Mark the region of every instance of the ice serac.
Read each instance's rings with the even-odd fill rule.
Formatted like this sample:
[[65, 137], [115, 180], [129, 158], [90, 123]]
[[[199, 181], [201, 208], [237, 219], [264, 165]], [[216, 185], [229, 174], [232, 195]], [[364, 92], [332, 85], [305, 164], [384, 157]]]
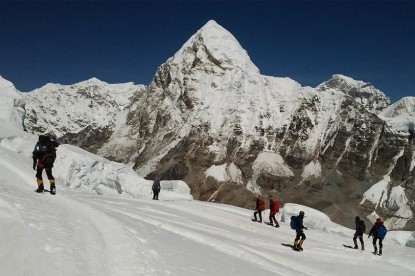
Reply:
[[381, 111], [387, 107], [390, 103], [389, 98], [381, 91], [376, 88], [371, 84], [363, 81], [355, 80], [349, 77], [339, 74], [334, 74], [331, 79], [321, 84], [317, 88], [318, 91], [324, 91], [332, 89], [344, 92], [346, 94], [354, 98], [355, 100], [363, 105], [370, 111], [377, 113]]
[[5, 79], [0, 75], [0, 96], [4, 98], [17, 99], [21, 99], [22, 97], [18, 91], [13, 84], [13, 83]]
[[13, 136], [17, 135], [26, 128], [23, 123], [23, 119], [25, 111], [25, 101], [20, 93], [11, 82], [7, 80], [0, 76], [0, 126], [4, 129], [3, 133], [8, 133], [8, 135]]

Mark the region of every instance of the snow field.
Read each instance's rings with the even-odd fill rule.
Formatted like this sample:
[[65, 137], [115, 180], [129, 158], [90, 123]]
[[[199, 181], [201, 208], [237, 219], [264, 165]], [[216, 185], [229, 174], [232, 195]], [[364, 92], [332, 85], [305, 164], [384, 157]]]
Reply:
[[[370, 273], [377, 269], [381, 275], [413, 275], [415, 271], [412, 261], [415, 254], [414, 249], [403, 245], [410, 238], [411, 232], [389, 233], [385, 243], [385, 254], [381, 257], [372, 255], [370, 240], [365, 238], [367, 251], [353, 250], [342, 245], [352, 245], [353, 230], [334, 224], [322, 213], [306, 207], [287, 203], [278, 218], [285, 217], [279, 229], [249, 220], [253, 211], [226, 205], [203, 202], [180, 198], [163, 198], [163, 189], [160, 195], [161, 201], [153, 201], [148, 197], [134, 198], [117, 195], [98, 195], [91, 191], [58, 186], [57, 196], [33, 193], [35, 182], [29, 161], [24, 161], [24, 155], [1, 147], [0, 165], [3, 173], [0, 178], [0, 208], [1, 224], [0, 275], [259, 275], [265, 273], [276, 275], [353, 275], [357, 273]], [[302, 209], [306, 214], [305, 222], [307, 239], [304, 244], [305, 252], [295, 252], [289, 247], [293, 242], [296, 233], [288, 227], [288, 218]], [[266, 210], [263, 217], [265, 222], [268, 214]]]

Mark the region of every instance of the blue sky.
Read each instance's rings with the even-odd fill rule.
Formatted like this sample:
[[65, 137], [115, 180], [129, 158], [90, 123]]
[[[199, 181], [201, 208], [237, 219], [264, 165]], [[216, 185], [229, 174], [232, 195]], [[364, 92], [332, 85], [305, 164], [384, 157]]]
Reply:
[[371, 83], [384, 92], [394, 101], [406, 96], [415, 96], [415, 2], [389, 2], [293, 1], [289, 2], [271, 1], [192, 1], [100, 2], [96, 1], [80, 2], [67, 2], [63, 1], [45, 2], [0, 2], [0, 75], [13, 82], [19, 91], [29, 91], [42, 86], [48, 82], [70, 84], [95, 77], [110, 83], [129, 82], [148, 84], [152, 79], [157, 68], [170, 57], [199, 29], [211, 18], [234, 35], [263, 74], [281, 77], [289, 77], [305, 85], [315, 86], [327, 80], [334, 74], [339, 73]]

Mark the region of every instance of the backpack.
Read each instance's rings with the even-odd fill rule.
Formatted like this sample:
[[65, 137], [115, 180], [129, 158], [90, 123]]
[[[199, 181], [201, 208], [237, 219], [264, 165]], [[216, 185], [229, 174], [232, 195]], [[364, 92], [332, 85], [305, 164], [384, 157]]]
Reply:
[[56, 158], [56, 154], [50, 153], [47, 154], [43, 156], [45, 157], [42, 158], [42, 162], [43, 162], [45, 168], [49, 168], [53, 167], [54, 162]]
[[161, 189], [160, 182], [159, 180], [155, 180], [153, 183], [152, 189], [155, 190], [160, 190]]
[[296, 230], [298, 226], [298, 220], [297, 216], [293, 215], [295, 216], [291, 216], [291, 218], [290, 225], [291, 229]]
[[377, 228], [377, 233], [376, 233], [379, 238], [384, 238], [387, 232], [387, 231], [386, 227], [382, 224], [380, 224]]
[[46, 168], [52, 168], [54, 162], [56, 158], [56, 148], [60, 145], [55, 141], [51, 141], [49, 137], [47, 136], [42, 135], [40, 136], [39, 137], [39, 142], [37, 143], [33, 152], [33, 158], [38, 159], [41, 165], [39, 166]]
[[279, 202], [276, 200], [274, 200], [273, 203], [273, 210], [275, 213], [279, 213]]
[[366, 231], [366, 226], [363, 220], [361, 220], [360, 219], [359, 224], [361, 228], [362, 233], [365, 233]]
[[258, 210], [264, 211], [265, 209], [265, 203], [261, 198], [258, 203]]

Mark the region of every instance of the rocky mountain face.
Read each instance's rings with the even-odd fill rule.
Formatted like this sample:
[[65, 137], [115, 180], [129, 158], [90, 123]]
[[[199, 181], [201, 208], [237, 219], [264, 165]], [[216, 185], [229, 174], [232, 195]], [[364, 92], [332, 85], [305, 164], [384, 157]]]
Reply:
[[[276, 197], [283, 203], [294, 202], [307, 205], [325, 212], [335, 221], [351, 226], [355, 216], [383, 216], [391, 228], [415, 229], [415, 222], [413, 218], [415, 192], [415, 147], [408, 130], [396, 130], [393, 125], [394, 113], [388, 113], [391, 119], [387, 122], [381, 113], [389, 104], [388, 97], [369, 84], [339, 75], [315, 88], [303, 87], [294, 80], [261, 75], [239, 43], [229, 32], [213, 21], [209, 22], [189, 39], [176, 54], [159, 67], [149, 87], [129, 85], [115, 87], [85, 83], [68, 87], [56, 86], [43, 88], [30, 93], [26, 98], [26, 127], [34, 133], [51, 133], [59, 138], [113, 160], [129, 164], [140, 174], [149, 178], [159, 176], [164, 179], [180, 179], [189, 184], [193, 198], [252, 208], [258, 193], [265, 198]], [[412, 109], [406, 117], [415, 114]]]

